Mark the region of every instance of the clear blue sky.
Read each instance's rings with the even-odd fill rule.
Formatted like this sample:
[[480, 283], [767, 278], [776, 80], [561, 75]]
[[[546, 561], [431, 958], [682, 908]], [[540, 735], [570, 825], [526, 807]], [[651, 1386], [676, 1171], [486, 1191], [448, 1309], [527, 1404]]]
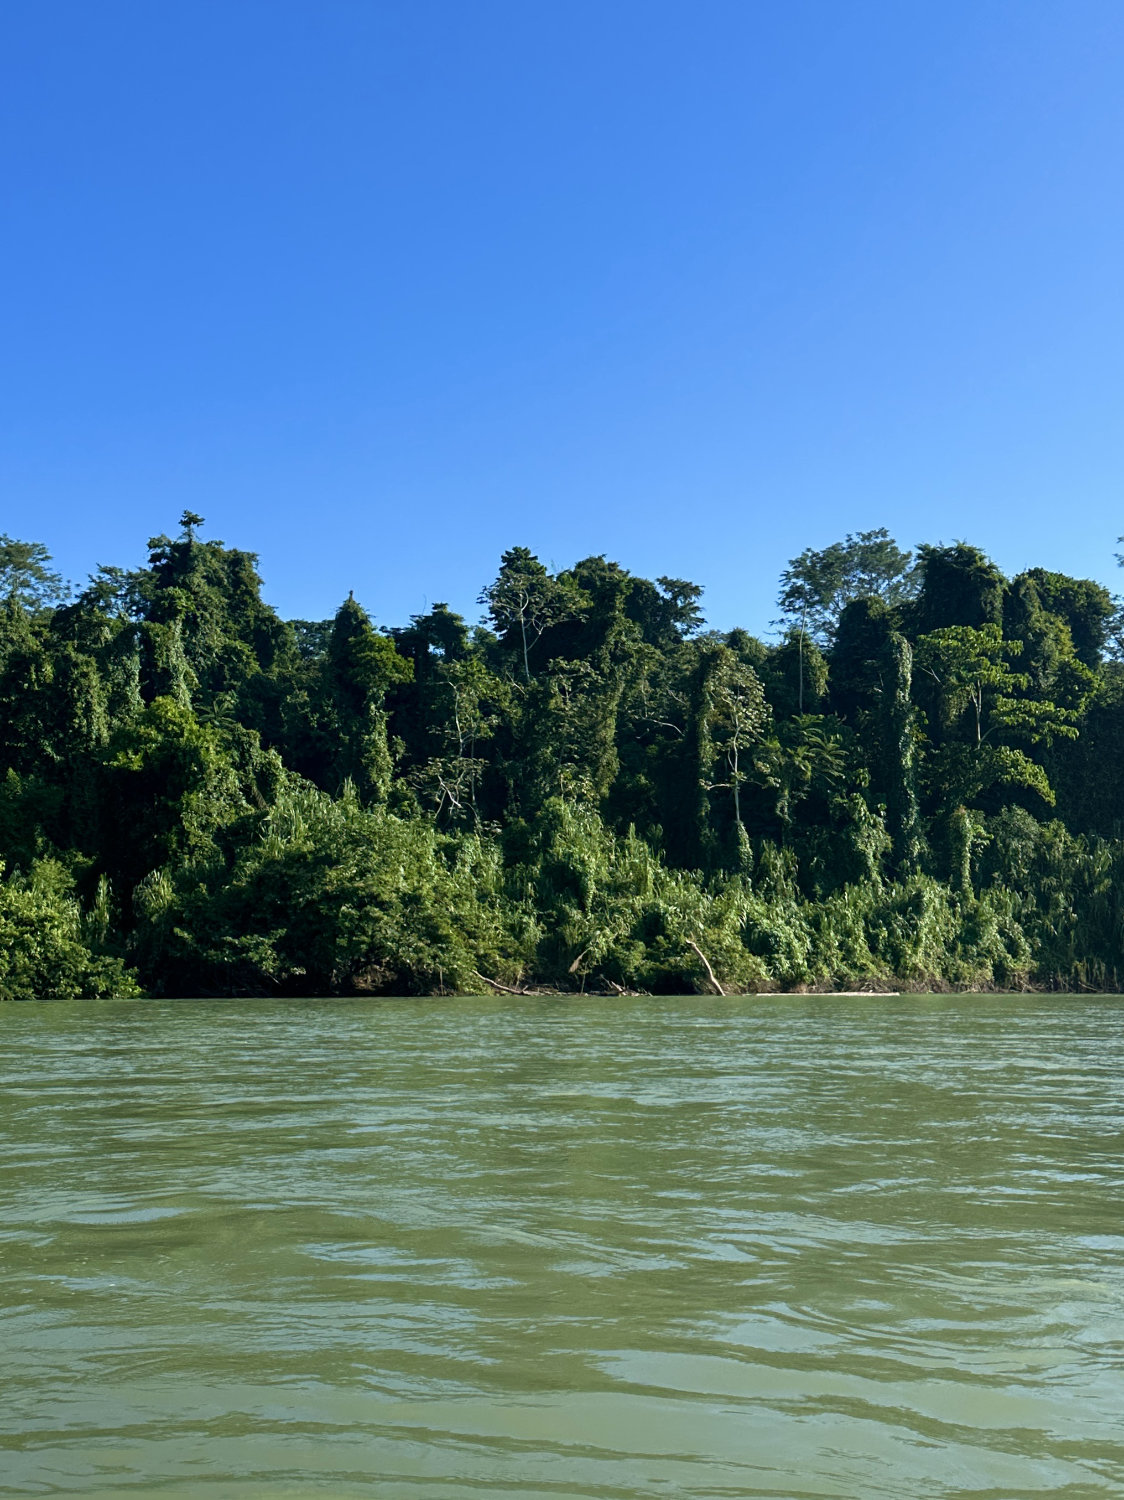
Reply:
[[1111, 0], [251, 0], [7, 0], [0, 15], [0, 498], [0, 531], [44, 542], [76, 581], [99, 562], [140, 563], [148, 535], [172, 529], [185, 506], [204, 513], [210, 534], [259, 552], [268, 596], [286, 615], [324, 617], [353, 589], [381, 623], [398, 623], [440, 598], [470, 615], [504, 548], [523, 543], [559, 567], [601, 551], [635, 571], [701, 581], [712, 624], [767, 629], [785, 560], [855, 529], [886, 525], [901, 543], [967, 538], [1011, 572], [1038, 563], [1119, 585], [1112, 552], [1124, 524], [1124, 4]]

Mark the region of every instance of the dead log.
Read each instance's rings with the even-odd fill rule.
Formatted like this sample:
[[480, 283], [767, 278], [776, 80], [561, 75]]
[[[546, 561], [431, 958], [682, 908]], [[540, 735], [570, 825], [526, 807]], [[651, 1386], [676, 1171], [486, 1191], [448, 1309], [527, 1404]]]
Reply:
[[725, 996], [725, 992], [717, 979], [709, 962], [699, 946], [693, 940], [687, 939], [688, 944], [701, 960], [710, 981], [719, 996]]
[[499, 982], [489, 978], [478, 971], [472, 970], [473, 975], [484, 983], [505, 994], [520, 996], [529, 992], [507, 986]]

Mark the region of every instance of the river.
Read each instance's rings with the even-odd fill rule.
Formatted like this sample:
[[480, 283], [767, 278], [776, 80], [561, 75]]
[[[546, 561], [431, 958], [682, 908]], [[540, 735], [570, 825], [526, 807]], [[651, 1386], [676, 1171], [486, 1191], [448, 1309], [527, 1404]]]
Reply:
[[0, 1006], [0, 1495], [232, 1500], [322, 1496], [399, 1500], [723, 1497], [1002, 1500], [1121, 1496], [1124, 1481], [1124, 1004], [1119, 997], [936, 997], [98, 1003]]

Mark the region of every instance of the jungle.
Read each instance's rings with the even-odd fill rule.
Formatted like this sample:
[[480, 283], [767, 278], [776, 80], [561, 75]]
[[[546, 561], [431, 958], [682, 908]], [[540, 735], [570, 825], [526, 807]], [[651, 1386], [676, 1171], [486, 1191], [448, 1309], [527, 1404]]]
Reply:
[[480, 595], [482, 623], [472, 624], [440, 602], [403, 625], [379, 626], [350, 594], [330, 620], [285, 620], [263, 600], [256, 555], [206, 537], [202, 516], [185, 511], [177, 535], [151, 538], [143, 568], [100, 567], [80, 591], [63, 584], [44, 545], [0, 536], [0, 997], [421, 995], [539, 990], [658, 994], [803, 989], [1119, 989], [1124, 978], [1124, 636], [1118, 603], [1104, 586], [1037, 567], [1010, 579], [967, 542], [903, 549], [882, 529], [794, 557], [781, 576], [776, 639], [706, 628], [699, 585], [677, 577], [641, 578], [599, 555], [553, 573], [527, 548], [511, 548]]

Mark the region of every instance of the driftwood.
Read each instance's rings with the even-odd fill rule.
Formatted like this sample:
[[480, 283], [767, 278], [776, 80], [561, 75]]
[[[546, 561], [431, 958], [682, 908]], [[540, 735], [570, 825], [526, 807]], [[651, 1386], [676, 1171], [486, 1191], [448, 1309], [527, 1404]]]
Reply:
[[511, 995], [522, 995], [533, 992], [511, 987], [489, 978], [478, 971], [472, 970], [473, 975], [484, 983], [503, 993]]
[[688, 944], [694, 951], [701, 961], [706, 971], [707, 976], [714, 987], [718, 995], [724, 997], [725, 992], [717, 979], [709, 962], [699, 946], [693, 940], [687, 939]]
[[[551, 987], [512, 987], [490, 978], [476, 970], [471, 970], [473, 976], [493, 989], [504, 994], [521, 997], [542, 997], [573, 998], [587, 992], [581, 991], [563, 990]], [[590, 995], [603, 994], [611, 994], [620, 997], [634, 997], [646, 995], [647, 991], [628, 989], [609, 979], [599, 977], [598, 982], [606, 988], [589, 991]]]

